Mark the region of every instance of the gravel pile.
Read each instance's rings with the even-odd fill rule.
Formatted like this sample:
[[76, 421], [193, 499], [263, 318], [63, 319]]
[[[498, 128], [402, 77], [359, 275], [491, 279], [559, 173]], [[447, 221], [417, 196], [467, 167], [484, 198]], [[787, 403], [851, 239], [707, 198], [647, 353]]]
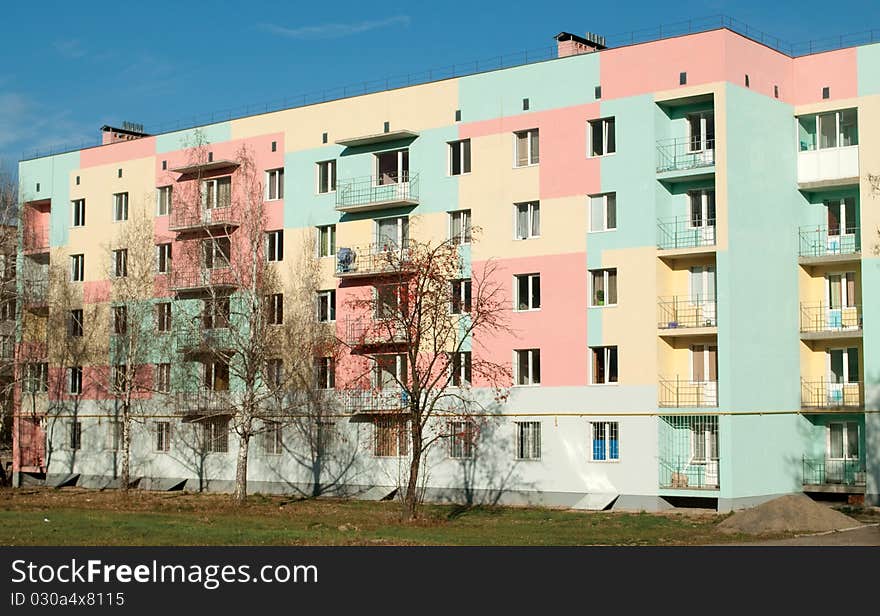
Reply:
[[737, 512], [720, 523], [718, 527], [722, 532], [756, 534], [780, 532], [792, 532], [809, 531], [818, 532], [839, 530], [861, 526], [858, 521], [815, 501], [803, 494], [794, 494], [778, 498], [749, 509]]

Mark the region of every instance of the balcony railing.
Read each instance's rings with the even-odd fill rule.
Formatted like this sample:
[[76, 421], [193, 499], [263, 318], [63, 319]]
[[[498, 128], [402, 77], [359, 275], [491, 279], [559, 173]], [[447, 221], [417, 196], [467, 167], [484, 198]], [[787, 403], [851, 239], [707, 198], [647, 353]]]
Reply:
[[719, 489], [719, 461], [715, 459], [696, 462], [692, 456], [685, 456], [665, 457], [661, 456], [658, 461], [660, 470], [659, 487], [667, 489]]
[[663, 173], [673, 171], [680, 171], [715, 166], [715, 139], [709, 139], [701, 144], [689, 139], [668, 139], [657, 142], [657, 173]]
[[231, 414], [236, 403], [236, 398], [230, 390], [215, 390], [200, 386], [196, 391], [174, 393], [176, 415], [188, 415]]
[[864, 393], [863, 384], [855, 382], [843, 383], [836, 383], [825, 380], [802, 380], [802, 408], [809, 409], [864, 409]]
[[668, 380], [662, 378], [659, 382], [659, 395], [658, 406], [662, 408], [706, 408], [718, 406], [718, 386], [717, 381], [696, 381], [676, 379]]
[[822, 458], [818, 459], [803, 457], [803, 485], [819, 486], [826, 485], [866, 486], [866, 466], [864, 460], [854, 459], [834, 459]]
[[409, 405], [407, 392], [396, 388], [376, 391], [369, 389], [353, 389], [343, 390], [339, 392], [343, 410], [348, 414], [377, 413], [391, 413], [404, 411]]
[[658, 249], [665, 250], [710, 247], [716, 245], [716, 228], [714, 219], [705, 220], [703, 226], [695, 226], [691, 217], [674, 217], [658, 220]]
[[669, 330], [685, 328], [717, 327], [717, 307], [715, 299], [698, 296], [675, 296], [658, 298], [658, 329]]
[[23, 250], [28, 253], [47, 252], [49, 249], [49, 230], [47, 226], [43, 225], [35, 225], [26, 227], [23, 233]]
[[337, 252], [337, 258], [336, 277], [343, 277], [373, 276], [387, 274], [393, 274], [408, 270], [411, 264], [411, 252], [406, 240], [399, 246], [387, 243], [375, 243], [362, 247], [340, 247]]
[[417, 173], [413, 174], [404, 173], [398, 176], [371, 176], [349, 179], [337, 179], [336, 210], [345, 212], [367, 211], [371, 210], [404, 205], [416, 205], [419, 201], [419, 177]]
[[170, 279], [170, 289], [177, 291], [194, 291], [204, 289], [237, 287], [240, 283], [236, 271], [230, 267], [207, 268], [203, 267], [191, 267], [189, 268], [176, 266], [172, 268]]
[[806, 258], [837, 257], [843, 255], [857, 255], [861, 252], [859, 227], [853, 227], [844, 229], [838, 228], [835, 233], [829, 234], [829, 229], [827, 225], [805, 226], [799, 228], [799, 256]]
[[390, 345], [399, 345], [406, 342], [407, 336], [400, 324], [396, 322], [370, 319], [366, 316], [362, 318], [353, 318], [346, 321], [345, 332], [345, 339], [347, 344], [354, 349], [371, 348]]
[[198, 354], [227, 354], [233, 347], [233, 333], [229, 327], [218, 327], [208, 328], [203, 325], [202, 317], [197, 318], [174, 326], [173, 339], [175, 348], [179, 353]]
[[23, 302], [26, 307], [38, 307], [45, 306], [48, 301], [48, 280], [44, 279], [23, 279], [22, 284]]
[[180, 232], [217, 227], [234, 227], [240, 225], [240, 215], [237, 208], [230, 206], [209, 208], [203, 207], [172, 207], [169, 222], [169, 230]]
[[862, 328], [862, 307], [859, 305], [839, 307], [830, 307], [824, 303], [818, 303], [812, 304], [802, 303], [800, 307], [800, 332], [805, 333], [850, 335], [859, 333]]

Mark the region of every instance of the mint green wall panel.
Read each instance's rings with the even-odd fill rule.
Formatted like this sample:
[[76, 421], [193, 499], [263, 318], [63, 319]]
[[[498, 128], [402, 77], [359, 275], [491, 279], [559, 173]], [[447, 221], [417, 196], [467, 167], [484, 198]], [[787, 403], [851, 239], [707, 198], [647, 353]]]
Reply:
[[858, 95], [863, 96], [880, 94], [880, 42], [875, 44], [858, 47], [856, 51], [857, 55], [858, 87]]
[[[20, 202], [51, 198], [50, 230], [50, 246], [55, 248], [67, 244], [70, 221], [69, 191], [71, 175], [80, 165], [80, 152], [72, 152], [21, 162], [19, 168]], [[40, 183], [40, 192], [36, 191], [36, 183]]]

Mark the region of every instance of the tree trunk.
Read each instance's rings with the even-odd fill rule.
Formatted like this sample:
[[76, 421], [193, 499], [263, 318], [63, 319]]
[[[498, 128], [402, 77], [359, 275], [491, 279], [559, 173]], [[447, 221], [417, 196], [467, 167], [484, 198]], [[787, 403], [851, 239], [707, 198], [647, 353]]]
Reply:
[[248, 425], [248, 429], [242, 431], [239, 440], [239, 448], [237, 458], [235, 487], [233, 496], [235, 501], [240, 504], [246, 500], [247, 492], [248, 454], [250, 431]]
[[416, 519], [418, 515], [419, 498], [418, 495], [418, 484], [420, 472], [422, 441], [422, 437], [421, 422], [413, 418], [411, 428], [411, 453], [412, 457], [410, 465], [408, 481], [403, 503], [403, 517], [404, 521], [410, 521]]
[[131, 437], [129, 412], [124, 408], [123, 410], [122, 433], [121, 453], [122, 457], [121, 465], [120, 482], [119, 488], [124, 493], [128, 494], [130, 483], [130, 449]]

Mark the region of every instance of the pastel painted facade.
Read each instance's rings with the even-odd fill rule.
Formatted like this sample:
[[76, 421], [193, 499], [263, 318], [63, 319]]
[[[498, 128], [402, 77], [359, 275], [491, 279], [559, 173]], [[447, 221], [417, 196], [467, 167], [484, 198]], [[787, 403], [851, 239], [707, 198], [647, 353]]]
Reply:
[[[512, 334], [488, 340], [481, 351], [492, 361], [517, 364], [517, 350], [539, 352], [539, 370], [511, 384], [509, 397], [480, 432], [479, 457], [461, 459], [440, 445], [429, 455], [428, 498], [551, 504], [582, 508], [660, 509], [692, 499], [725, 511], [793, 492], [830, 492], [880, 500], [880, 256], [880, 215], [873, 206], [880, 194], [880, 43], [793, 58], [725, 28], [612, 49], [564, 32], [556, 59], [201, 126], [215, 160], [229, 159], [242, 143], [252, 149], [261, 170], [283, 169], [283, 198], [267, 200], [268, 230], [284, 230], [286, 259], [321, 241], [320, 228], [334, 225], [335, 249], [321, 259], [322, 288], [336, 290], [337, 328], [342, 336], [346, 298], [370, 291], [373, 283], [337, 275], [338, 250], [364, 250], [382, 239], [378, 220], [406, 217], [409, 237], [441, 241], [451, 234], [453, 213], [464, 210], [483, 233], [463, 251], [474, 269], [492, 260], [510, 301]], [[128, 193], [127, 208], [153, 218], [156, 244], [170, 243], [176, 255], [183, 240], [156, 205], [160, 187], [175, 186], [193, 130], [137, 138], [21, 162], [19, 174], [24, 212], [20, 261], [25, 285], [45, 290], [50, 266], [84, 254], [79, 301], [110, 320], [107, 244], [124, 222], [114, 222], [114, 194]], [[114, 405], [96, 389], [78, 395], [74, 409], [50, 415], [47, 391], [20, 391], [15, 450], [15, 480], [108, 485], [118, 474], [117, 452], [109, 437]], [[153, 417], [135, 427], [133, 473], [145, 488], [230, 489], [234, 477], [235, 445], [196, 459], [186, 451], [187, 424], [158, 400]], [[395, 488], [403, 458], [374, 455], [373, 425], [341, 413], [333, 424], [339, 492], [381, 498]], [[307, 490], [311, 471], [297, 459], [295, 434], [285, 434], [285, 453], [251, 450], [251, 491]], [[22, 306], [18, 343], [21, 370], [47, 363], [45, 380], [63, 379], [67, 366], [51, 365], [46, 349], [55, 334], [46, 325], [52, 302], [47, 298]], [[345, 201], [361, 180], [381, 173], [380, 154], [402, 152], [393, 173], [394, 197], [366, 209]], [[157, 276], [155, 294], [144, 301], [170, 300], [174, 314], [193, 314], [199, 300], [181, 298], [173, 285]], [[521, 275], [540, 278], [540, 299], [518, 297]], [[95, 383], [110, 378], [109, 349], [106, 364], [82, 367]], [[155, 363], [186, 364], [170, 343]], [[320, 165], [333, 160], [333, 186], [322, 187]], [[157, 449], [156, 423], [169, 424], [169, 442]], [[72, 207], [85, 199], [85, 222], [74, 226]]]

